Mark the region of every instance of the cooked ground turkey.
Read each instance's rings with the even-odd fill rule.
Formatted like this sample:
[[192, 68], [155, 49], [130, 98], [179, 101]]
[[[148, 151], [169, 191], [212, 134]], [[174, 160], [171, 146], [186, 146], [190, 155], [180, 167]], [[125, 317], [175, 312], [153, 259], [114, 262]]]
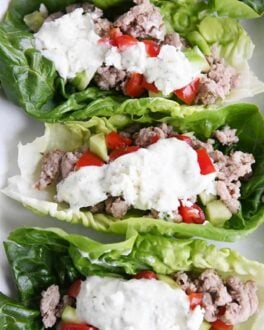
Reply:
[[42, 322], [43, 322], [45, 328], [50, 328], [54, 326], [56, 322], [57, 318], [57, 310], [60, 300], [60, 296], [59, 287], [56, 285], [51, 285], [47, 290], [42, 292], [42, 297], [40, 303], [40, 310], [42, 318]]
[[230, 92], [232, 88], [236, 87], [239, 80], [239, 76], [234, 68], [226, 64], [223, 58], [219, 58], [213, 51], [213, 55], [208, 57], [208, 61], [210, 65], [210, 68], [207, 74], [203, 76], [200, 80], [200, 84], [198, 92], [194, 103], [210, 104], [214, 104], [218, 99], [224, 99]]
[[[255, 162], [254, 156], [251, 154], [239, 151], [235, 151], [228, 155], [223, 154], [220, 150], [214, 150], [213, 146], [215, 142], [213, 139], [209, 139], [205, 142], [203, 142], [194, 137], [192, 141], [194, 149], [205, 148], [213, 161], [217, 170], [216, 181], [216, 190], [219, 197], [233, 214], [239, 210], [240, 204], [239, 200], [240, 196], [240, 190], [241, 184], [240, 179], [247, 177], [252, 173], [252, 166]], [[240, 140], [236, 135], [236, 129], [231, 129], [228, 125], [219, 130], [215, 130], [214, 137], [223, 145], [231, 145], [236, 143]]]
[[170, 45], [175, 47], [179, 49], [181, 49], [187, 46], [185, 39], [181, 38], [179, 34], [177, 32], [173, 32], [165, 35], [164, 42], [163, 40], [162, 45]]
[[119, 219], [125, 216], [129, 208], [128, 204], [120, 197], [109, 197], [105, 202], [105, 209], [106, 213], [110, 214], [115, 218]]
[[152, 144], [158, 140], [158, 139], [162, 139], [167, 138], [172, 131], [173, 130], [172, 126], [170, 126], [164, 123], [163, 123], [156, 127], [149, 127], [140, 129], [140, 130], [133, 135], [134, 143], [139, 146], [142, 147], [146, 147]]
[[214, 134], [214, 137], [223, 145], [231, 145], [236, 143], [240, 140], [239, 139], [236, 135], [236, 129], [232, 129], [228, 126], [226, 126], [221, 130], [216, 130]]
[[[191, 292], [203, 292], [203, 308], [205, 309], [205, 313], [204, 317], [206, 321], [213, 322], [220, 318], [223, 322], [234, 325], [245, 321], [257, 311], [258, 305], [258, 300], [256, 286], [255, 282], [251, 281], [242, 282], [238, 277], [233, 276], [223, 280], [213, 269], [208, 269], [198, 276], [192, 275], [182, 272], [175, 274], [174, 278], [184, 291], [188, 294]], [[225, 307], [224, 314], [219, 317], [219, 312]]]
[[240, 179], [247, 176], [252, 173], [252, 166], [255, 162], [254, 158], [252, 154], [246, 153], [239, 151], [234, 152], [229, 155], [224, 155], [220, 150], [214, 150], [210, 155], [214, 162], [216, 169], [218, 170], [217, 175], [217, 181], [216, 185], [217, 193], [220, 197], [221, 201], [222, 200], [232, 213], [236, 213], [241, 205], [238, 200], [240, 196], [240, 188], [241, 184], [239, 180]]
[[159, 40], [163, 40], [165, 36], [165, 27], [162, 16], [159, 9], [152, 4], [151, 4], [149, 0], [138, 0], [134, 1], [137, 5], [133, 7], [127, 12], [121, 16], [114, 22], [114, 26], [119, 27], [123, 33], [131, 35], [137, 38], [151, 38]]
[[97, 72], [94, 79], [96, 83], [101, 89], [106, 90], [114, 89], [118, 91], [118, 90], [122, 90], [124, 93], [124, 88], [126, 80], [127, 80], [128, 74], [126, 70], [120, 70], [112, 66], [101, 66], [97, 71]]
[[81, 156], [81, 152], [66, 152], [59, 150], [53, 150], [55, 151], [45, 152], [42, 158], [42, 165], [41, 172], [40, 176], [38, 180], [35, 184], [35, 188], [40, 189], [38, 190], [43, 190], [53, 183], [57, 183], [58, 181], [67, 177], [71, 171], [73, 171], [76, 163]]

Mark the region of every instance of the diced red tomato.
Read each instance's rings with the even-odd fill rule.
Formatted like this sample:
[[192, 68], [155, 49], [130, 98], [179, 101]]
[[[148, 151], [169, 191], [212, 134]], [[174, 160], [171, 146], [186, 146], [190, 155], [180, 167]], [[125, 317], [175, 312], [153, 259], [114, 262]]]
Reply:
[[78, 295], [80, 291], [81, 284], [81, 280], [79, 279], [77, 280], [71, 284], [71, 285], [68, 290], [67, 294], [71, 297], [76, 298]]
[[156, 87], [154, 83], [148, 83], [144, 77], [143, 77], [142, 81], [142, 85], [145, 89], [154, 93], [158, 93], [159, 91], [157, 87]]
[[229, 325], [220, 320], [216, 320], [215, 322], [211, 323], [211, 330], [233, 330], [233, 325]]
[[116, 36], [115, 39], [114, 39], [117, 46], [121, 51], [123, 51], [129, 47], [137, 44], [138, 42], [138, 41], [135, 37], [128, 35], [119, 35], [121, 36]]
[[179, 212], [183, 219], [183, 222], [188, 223], [202, 224], [205, 220], [205, 216], [203, 210], [196, 204], [194, 204], [191, 206], [190, 207], [181, 205], [179, 208]]
[[198, 78], [194, 80], [190, 83], [190, 84], [180, 89], [174, 91], [174, 92], [179, 99], [188, 105], [191, 105], [193, 102], [197, 94], [199, 87], [199, 78]]
[[123, 35], [123, 34], [119, 28], [111, 28], [110, 32], [109, 33], [109, 37], [111, 41], [111, 43], [113, 46], [117, 46], [116, 39], [118, 37]]
[[152, 40], [144, 39], [146, 40], [142, 40], [145, 45], [146, 53], [149, 55], [147, 56], [153, 57], [157, 57], [160, 51], [160, 47], [158, 43], [156, 41]]
[[156, 143], [160, 138], [160, 135], [158, 134], [154, 134], [156, 135], [153, 135], [150, 137], [151, 143], [152, 144]]
[[109, 157], [110, 161], [112, 161], [123, 155], [134, 152], [140, 149], [140, 147], [138, 146], [126, 146], [128, 147], [113, 150], [110, 154]]
[[209, 174], [215, 172], [215, 168], [206, 150], [207, 149], [201, 148], [197, 150], [196, 149], [198, 161], [200, 168], [200, 173], [203, 175]]
[[143, 270], [145, 271], [141, 271], [137, 273], [134, 277], [136, 279], [158, 279], [157, 274], [155, 272], [147, 270]]
[[188, 296], [190, 304], [190, 309], [192, 310], [196, 308], [197, 306], [201, 306], [202, 304], [203, 297], [203, 293], [195, 292], [193, 292], [188, 295]]
[[131, 97], [138, 97], [142, 95], [145, 91], [145, 89], [142, 84], [143, 82], [143, 75], [138, 73], [132, 73], [130, 77], [128, 79], [125, 86], [125, 94]]
[[95, 154], [89, 151], [86, 151], [77, 162], [75, 166], [76, 169], [80, 169], [81, 167], [88, 166], [100, 166], [104, 165], [104, 161], [99, 157]]
[[120, 134], [116, 132], [112, 132], [106, 135], [106, 142], [108, 149], [116, 149], [123, 148], [132, 144], [132, 140], [131, 139]]
[[97, 330], [99, 329], [90, 325], [85, 324], [81, 324], [65, 322], [61, 322], [59, 326], [59, 330]]

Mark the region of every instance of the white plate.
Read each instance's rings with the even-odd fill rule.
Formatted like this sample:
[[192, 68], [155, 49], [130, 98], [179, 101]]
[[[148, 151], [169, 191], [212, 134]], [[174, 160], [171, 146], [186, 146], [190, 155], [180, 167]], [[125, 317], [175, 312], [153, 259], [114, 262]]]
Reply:
[[[32, 141], [36, 137], [42, 135], [44, 130], [43, 124], [36, 121], [30, 118], [20, 109], [11, 103], [0, 92], [0, 189], [6, 184], [7, 178], [18, 172], [17, 164], [17, 145], [20, 140], [23, 143]], [[13, 229], [22, 226], [60, 227], [70, 232], [75, 232], [88, 235], [93, 238], [106, 242], [117, 239], [110, 235], [104, 235], [88, 229], [78, 226], [71, 225], [46, 217], [39, 217], [33, 214], [28, 210], [24, 209], [22, 205], [6, 197], [0, 193], [0, 239], [1, 243]], [[247, 22], [246, 21], [245, 25], [256, 46], [254, 57], [251, 62], [252, 69], [257, 73], [259, 78], [264, 80], [264, 68], [263, 64], [264, 54], [263, 42], [264, 18]], [[264, 262], [264, 244], [263, 240], [264, 234], [264, 225], [249, 237], [239, 242], [231, 244], [226, 243], [218, 245], [235, 248], [247, 257]], [[0, 290], [6, 294], [10, 294], [14, 293], [12, 285], [13, 282], [11, 278], [3, 248], [1, 246], [0, 251]], [[248, 101], [256, 103], [260, 106], [264, 106], [264, 95], [260, 95]], [[6, 9], [8, 0], [0, 0], [0, 17]]]

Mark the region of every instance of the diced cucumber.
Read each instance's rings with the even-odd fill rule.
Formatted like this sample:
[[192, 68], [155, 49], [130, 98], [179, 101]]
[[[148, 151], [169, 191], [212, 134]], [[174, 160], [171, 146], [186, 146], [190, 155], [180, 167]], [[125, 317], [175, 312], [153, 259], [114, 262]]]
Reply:
[[214, 225], [220, 227], [222, 227], [226, 221], [230, 219], [232, 217], [232, 213], [230, 211], [221, 200], [216, 200], [209, 202], [206, 206], [206, 211], [207, 219]]
[[191, 63], [195, 70], [201, 72], [207, 72], [210, 68], [209, 64], [204, 55], [201, 51], [198, 46], [194, 46], [193, 48], [188, 48], [183, 52]]
[[86, 88], [89, 84], [92, 78], [88, 71], [84, 70], [85, 71], [80, 72], [76, 75], [74, 79], [71, 80], [72, 85], [76, 87], [79, 91], [82, 91], [86, 89]]
[[35, 32], [39, 31], [40, 28], [43, 24], [46, 17], [42, 13], [38, 11], [34, 11], [34, 12], [25, 16], [24, 19], [25, 24], [28, 26], [31, 31]]
[[209, 193], [203, 192], [199, 194], [199, 199], [200, 197], [201, 203], [204, 205], [206, 205], [210, 202], [214, 200], [216, 200], [216, 195]]
[[89, 144], [90, 151], [94, 153], [98, 156], [105, 161], [108, 161], [108, 156], [106, 143], [104, 134], [102, 133], [98, 133], [100, 134], [93, 135], [90, 137]]
[[76, 314], [76, 309], [70, 306], [66, 306], [63, 310], [62, 317], [61, 315], [62, 321], [67, 322], [77, 323], [81, 323], [81, 322], [78, 318]]
[[211, 328], [211, 327], [210, 323], [208, 323], [204, 321], [201, 326], [199, 330], [210, 330]]
[[166, 283], [172, 287], [173, 288], [179, 288], [179, 286], [176, 281], [173, 280], [170, 276], [164, 275], [158, 275], [158, 279]]

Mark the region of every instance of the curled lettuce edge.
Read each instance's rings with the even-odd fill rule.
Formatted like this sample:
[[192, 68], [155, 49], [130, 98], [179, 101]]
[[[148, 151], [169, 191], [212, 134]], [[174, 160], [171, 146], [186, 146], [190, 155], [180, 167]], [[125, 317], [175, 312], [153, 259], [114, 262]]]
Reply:
[[[46, 122], [67, 121], [80, 119], [85, 120], [94, 116], [112, 116], [118, 107], [123, 107], [126, 99], [123, 95], [117, 95], [112, 91], [102, 91], [95, 87], [89, 87], [83, 92], [72, 91], [67, 95], [65, 83], [58, 75], [53, 64], [33, 48], [33, 37], [23, 22], [23, 16], [38, 9], [41, 3], [45, 4], [51, 12], [59, 10], [76, 1], [63, 0], [56, 2], [50, 0], [38, 1], [26, 0], [22, 2], [12, 0], [4, 19], [0, 24], [0, 79], [2, 87], [8, 97], [23, 108], [29, 115]], [[237, 69], [241, 77], [239, 85], [233, 89], [224, 102], [233, 102], [242, 98], [251, 97], [258, 93], [264, 92], [264, 83], [258, 80], [249, 67], [248, 62], [252, 55], [254, 46], [250, 38], [237, 20], [241, 18], [253, 18], [258, 17], [263, 9], [259, 4], [255, 6], [251, 0], [244, 1], [232, 0], [212, 0], [207, 3], [198, 1], [168, 1], [152, 0], [153, 4], [160, 7], [166, 23], [169, 29], [177, 31], [189, 40], [192, 46], [198, 46], [205, 53], [210, 52], [212, 46], [216, 45], [220, 54], [226, 61]], [[121, 0], [112, 0], [106, 1], [94, 0], [94, 4], [106, 10], [116, 5], [121, 6], [126, 2]], [[206, 52], [202, 46], [206, 44]]]
[[[81, 235], [69, 234], [59, 228], [18, 228], [12, 232], [4, 243], [7, 256], [16, 282], [20, 291], [20, 295], [28, 294], [28, 305], [30, 305], [30, 297], [40, 296], [43, 286], [43, 277], [47, 286], [53, 284], [55, 268], [46, 268], [48, 264], [42, 262], [59, 251], [65, 256], [69, 256], [81, 277], [93, 275], [106, 276], [121, 276], [132, 275], [143, 269], [149, 269], [163, 275], [169, 275], [179, 271], [200, 271], [210, 268], [214, 269], [224, 277], [232, 275], [238, 276], [243, 280], [255, 280], [258, 288], [258, 294], [260, 302], [258, 312], [246, 322], [233, 328], [237, 330], [242, 330], [246, 329], [259, 330], [262, 324], [264, 315], [264, 285], [263, 281], [264, 271], [264, 265], [258, 262], [248, 260], [237, 252], [228, 248], [219, 249], [203, 240], [193, 239], [177, 239], [138, 233], [130, 229], [126, 234], [126, 239], [117, 243], [103, 244]], [[28, 286], [27, 283], [35, 283], [35, 287]], [[29, 250], [34, 258], [28, 258]], [[45, 253], [34, 253], [34, 251], [45, 251]], [[25, 272], [26, 269], [32, 269], [32, 272]], [[56, 283], [60, 286], [60, 278]]]
[[[22, 174], [9, 178], [7, 187], [2, 190], [6, 195], [20, 202], [26, 207], [40, 215], [48, 215], [57, 219], [75, 224], [81, 224], [99, 231], [123, 234], [131, 227], [142, 233], [148, 232], [169, 236], [195, 236], [222, 241], [235, 241], [257, 229], [264, 221], [264, 206], [260, 198], [264, 191], [263, 169], [264, 163], [264, 118], [255, 105], [247, 104], [239, 104], [212, 110], [194, 112], [185, 117], [180, 112], [181, 108], [176, 108], [174, 113], [168, 115], [166, 109], [161, 110], [159, 106], [150, 108], [147, 113], [137, 113], [134, 100], [130, 100], [131, 106], [130, 110], [126, 117], [124, 115], [111, 118], [110, 120], [95, 117], [86, 122], [74, 122], [63, 124], [46, 124], [46, 130], [44, 136], [38, 138], [32, 142], [23, 146], [19, 143], [18, 150], [18, 165]], [[253, 175], [242, 187], [241, 201], [242, 205], [242, 214], [235, 215], [228, 221], [229, 227], [220, 228], [207, 223], [203, 225], [181, 223], [177, 224], [129, 214], [122, 220], [118, 220], [108, 215], [102, 214], [93, 214], [88, 211], [71, 209], [67, 204], [54, 202], [55, 186], [43, 191], [38, 191], [32, 186], [40, 174], [41, 152], [58, 149], [68, 151], [75, 150], [84, 145], [91, 134], [101, 132], [106, 133], [133, 122], [137, 121], [136, 113], [140, 122], [152, 124], [161, 121], [168, 122], [181, 131], [193, 131], [199, 136], [207, 138], [219, 127], [228, 124], [233, 128], [237, 128], [237, 132], [240, 139], [238, 150], [252, 152], [257, 162], [253, 168]], [[150, 116], [162, 118], [156, 121]], [[145, 100], [137, 100], [141, 103]], [[248, 131], [252, 132], [249, 137]]]

